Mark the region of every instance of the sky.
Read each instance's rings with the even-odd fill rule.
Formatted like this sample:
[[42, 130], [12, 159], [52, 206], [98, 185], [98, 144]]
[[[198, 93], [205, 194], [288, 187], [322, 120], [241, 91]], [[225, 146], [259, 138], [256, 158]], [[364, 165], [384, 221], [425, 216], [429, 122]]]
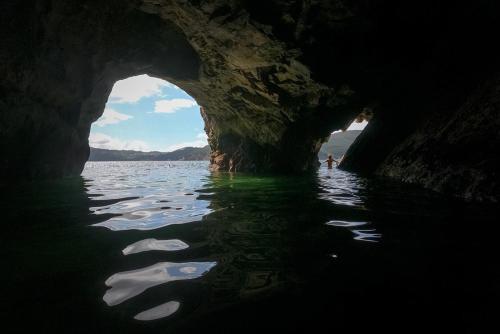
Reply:
[[[116, 82], [109, 97], [103, 114], [97, 121], [92, 124], [89, 141], [91, 147], [120, 150], [155, 151], [169, 152], [184, 147], [202, 147], [207, 145], [207, 138], [204, 130], [204, 124], [199, 111], [199, 107], [196, 101], [180, 88], [166, 81], [144, 75], [140, 75]], [[348, 130], [363, 129], [367, 124], [365, 120], [363, 123], [353, 123]]]
[[89, 140], [91, 147], [122, 150], [157, 151], [162, 151], [166, 152], [187, 146], [200, 147], [207, 145], [206, 135], [203, 129], [204, 124], [199, 111], [199, 107], [194, 99], [178, 87], [163, 80], [144, 75], [140, 75], [116, 82], [109, 97], [103, 114], [97, 121], [92, 124]]
[[364, 120], [360, 123], [355, 122], [351, 123], [351, 124], [346, 131], [355, 130], [362, 130], [367, 126], [368, 122], [365, 120]]

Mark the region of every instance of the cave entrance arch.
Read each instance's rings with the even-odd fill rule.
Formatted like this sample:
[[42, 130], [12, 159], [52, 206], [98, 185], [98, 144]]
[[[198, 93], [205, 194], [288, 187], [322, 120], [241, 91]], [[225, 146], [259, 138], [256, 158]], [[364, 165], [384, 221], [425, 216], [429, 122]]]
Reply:
[[[89, 154], [88, 139], [91, 123], [98, 119], [114, 82], [132, 75], [144, 73], [167, 79], [187, 91], [204, 107], [213, 163], [222, 169], [269, 171], [305, 171], [317, 165], [317, 152], [323, 140], [334, 129], [340, 129], [367, 105], [374, 106], [376, 115], [340, 167], [355, 171], [383, 175], [466, 197], [497, 198], [498, 142], [498, 52], [490, 39], [491, 31], [498, 31], [497, 5], [475, 3], [423, 6], [393, 1], [390, 6], [362, 6], [349, 2], [315, 1], [301, 10], [285, 1], [273, 1], [271, 7], [253, 5], [258, 2], [179, 1], [35, 1], [29, 7], [23, 2], [3, 1], [1, 11], [6, 19], [0, 20], [3, 42], [0, 71], [0, 152], [3, 158], [0, 168], [4, 180], [37, 179], [79, 175]], [[409, 117], [404, 128], [394, 120], [399, 117]], [[464, 159], [464, 146], [475, 154]], [[459, 179], [469, 180], [457, 185]]]
[[358, 136], [363, 132], [365, 128], [368, 124], [368, 120], [361, 117], [361, 118], [354, 120], [346, 129], [342, 130], [333, 131], [331, 134], [322, 145], [318, 153], [318, 157], [321, 162], [325, 161], [329, 155], [332, 155], [334, 159], [340, 163], [347, 152]]
[[119, 80], [113, 85], [102, 114], [91, 126], [89, 141], [90, 150], [89, 161], [111, 161], [116, 160], [123, 161], [146, 160], [209, 160], [209, 153], [207, 136], [204, 130], [205, 125], [200, 112], [201, 108], [193, 97], [177, 86], [166, 80], [143, 74]]
[[[12, 68], [2, 79], [2, 87], [9, 87], [6, 100], [2, 104], [2, 150], [5, 161], [0, 167], [2, 174], [17, 179], [53, 178], [80, 175], [89, 154], [88, 140], [92, 123], [99, 119], [115, 82], [134, 75], [145, 74], [166, 80], [182, 88], [201, 105], [211, 151], [211, 169], [243, 171], [305, 172], [317, 166], [317, 151], [322, 140], [332, 128], [340, 128], [359, 111], [356, 93], [344, 82], [330, 84], [318, 79], [296, 51], [291, 49], [247, 15], [233, 15], [217, 7], [204, 6], [202, 11], [190, 2], [176, 2], [166, 6], [131, 2], [123, 7], [112, 1], [96, 5], [77, 2], [58, 2], [56, 7], [43, 4], [25, 11], [14, 5], [7, 13], [29, 23], [23, 36], [17, 28], [7, 35], [27, 37], [29, 48], [16, 40], [1, 51], [6, 62], [2, 68]], [[40, 31], [40, 44], [32, 40], [34, 31]]]

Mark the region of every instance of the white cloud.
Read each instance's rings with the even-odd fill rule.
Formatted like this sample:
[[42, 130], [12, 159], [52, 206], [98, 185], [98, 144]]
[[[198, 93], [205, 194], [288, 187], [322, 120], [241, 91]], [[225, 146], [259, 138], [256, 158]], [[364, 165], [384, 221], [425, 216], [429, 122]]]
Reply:
[[114, 124], [133, 118], [132, 116], [120, 113], [114, 109], [106, 108], [104, 111], [103, 115], [94, 123], [96, 126], [103, 127], [107, 125]]
[[91, 133], [89, 137], [89, 145], [92, 147], [97, 148], [117, 150], [124, 150], [147, 151], [151, 151], [147, 143], [143, 141], [139, 140], [122, 140], [100, 133]]
[[146, 75], [140, 75], [138, 76], [132, 77], [122, 80], [116, 82], [109, 97], [109, 102], [114, 103], [134, 103], [145, 97], [158, 96], [162, 95], [162, 88], [165, 87], [177, 88], [178, 87], [166, 81]]
[[204, 132], [199, 133], [196, 137], [196, 138], [200, 139], [204, 139], [206, 141], [208, 137], [206, 133]]
[[207, 145], [208, 145], [207, 139], [207, 135], [205, 133], [201, 133], [196, 136], [197, 139], [193, 141], [189, 142], [184, 142], [171, 145], [167, 147], [166, 151], [169, 152], [180, 149], [186, 147], [203, 147]]
[[[363, 130], [368, 124], [369, 123], [365, 120], [364, 119], [361, 123], [353, 122], [351, 124], [346, 130], [346, 131], [357, 130]], [[342, 132], [342, 130], [339, 130], [332, 132], [332, 134], [340, 132]]]
[[367, 126], [368, 122], [365, 120], [361, 121], [363, 122], [358, 123], [354, 121], [349, 127], [347, 130], [347, 131], [356, 130], [362, 130]]
[[174, 113], [179, 110], [181, 109], [193, 107], [197, 105], [196, 101], [190, 99], [174, 98], [176, 99], [166, 100], [160, 100], [155, 102], [155, 112], [158, 113]]

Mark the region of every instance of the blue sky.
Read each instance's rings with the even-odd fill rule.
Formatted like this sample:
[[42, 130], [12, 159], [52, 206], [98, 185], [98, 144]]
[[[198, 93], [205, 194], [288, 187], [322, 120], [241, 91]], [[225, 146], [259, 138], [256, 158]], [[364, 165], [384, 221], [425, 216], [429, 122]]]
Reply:
[[[194, 147], [202, 147], [207, 145], [206, 135], [203, 129], [204, 124], [199, 111], [199, 107], [194, 99], [181, 89], [174, 85], [160, 79], [150, 77], [146, 75], [140, 75], [116, 82], [110, 95], [103, 114], [97, 121], [92, 124], [89, 140], [91, 147], [120, 150], [157, 151], [162, 151], [166, 152], [189, 146]], [[348, 130], [362, 129], [366, 126], [366, 122], [361, 123], [353, 123]]]
[[188, 146], [201, 147], [207, 145], [206, 135], [203, 129], [204, 125], [199, 111], [199, 107], [194, 99], [178, 87], [165, 81], [145, 75], [141, 75], [116, 82], [110, 95], [103, 115], [92, 126], [89, 141], [91, 147], [114, 149], [125, 149], [147, 151], [169, 151]]

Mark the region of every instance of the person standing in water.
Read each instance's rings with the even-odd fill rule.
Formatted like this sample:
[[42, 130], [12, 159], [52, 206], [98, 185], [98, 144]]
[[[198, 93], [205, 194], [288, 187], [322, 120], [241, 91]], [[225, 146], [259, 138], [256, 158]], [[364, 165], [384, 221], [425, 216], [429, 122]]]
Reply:
[[335, 162], [338, 166], [338, 161], [334, 159], [333, 158], [331, 154], [327, 157], [329, 158], [323, 162], [326, 162], [328, 165], [328, 169], [332, 169], [333, 167], [333, 162]]

